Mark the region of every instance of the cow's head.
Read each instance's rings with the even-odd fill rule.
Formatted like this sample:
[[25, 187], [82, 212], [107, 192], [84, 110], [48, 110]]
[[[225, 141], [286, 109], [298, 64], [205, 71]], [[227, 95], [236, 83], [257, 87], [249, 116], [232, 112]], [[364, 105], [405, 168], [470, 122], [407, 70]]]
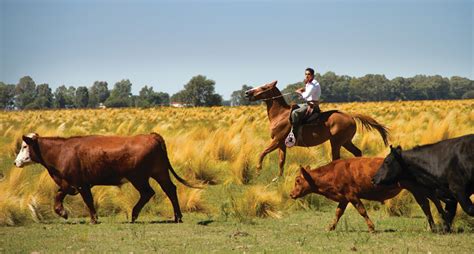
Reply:
[[269, 98], [273, 96], [274, 96], [274, 92], [271, 91], [276, 87], [277, 81], [273, 81], [273, 82], [263, 85], [259, 87], [255, 88], [245, 91], [245, 97], [250, 101], [254, 101]]
[[315, 185], [314, 181], [309, 173], [310, 167], [308, 166], [307, 165], [306, 170], [304, 167], [300, 166], [300, 175], [296, 177], [294, 187], [290, 194], [290, 197], [294, 199], [302, 197], [312, 192], [312, 190], [315, 186]]
[[398, 146], [394, 148], [390, 145], [390, 152], [385, 159], [383, 163], [375, 175], [372, 179], [372, 183], [375, 185], [388, 185], [396, 183], [399, 179], [401, 175], [403, 168], [402, 163], [403, 165], [403, 160], [401, 155], [402, 151], [402, 147]]
[[22, 136], [23, 141], [21, 145], [21, 148], [15, 160], [14, 165], [18, 167], [23, 167], [30, 164], [36, 163], [37, 159], [37, 157], [34, 151], [35, 150], [34, 148], [37, 144], [38, 139], [39, 135], [35, 133], [32, 133]]

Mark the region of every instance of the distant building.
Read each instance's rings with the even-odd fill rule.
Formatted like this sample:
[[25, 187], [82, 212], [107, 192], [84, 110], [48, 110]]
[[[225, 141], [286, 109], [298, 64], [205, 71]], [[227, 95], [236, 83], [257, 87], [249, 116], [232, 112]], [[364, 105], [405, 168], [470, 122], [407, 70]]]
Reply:
[[190, 104], [184, 104], [180, 102], [171, 102], [170, 105], [172, 107], [182, 108], [183, 107], [191, 107], [194, 105]]

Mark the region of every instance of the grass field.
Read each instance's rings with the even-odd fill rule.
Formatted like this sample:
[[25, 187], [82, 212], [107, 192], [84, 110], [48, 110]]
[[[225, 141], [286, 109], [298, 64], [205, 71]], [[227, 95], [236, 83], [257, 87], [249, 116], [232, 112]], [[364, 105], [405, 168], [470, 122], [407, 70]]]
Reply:
[[342, 218], [338, 229], [331, 232], [324, 231], [327, 224], [332, 220], [333, 210], [321, 211], [300, 211], [289, 213], [281, 219], [256, 219], [251, 223], [240, 223], [234, 220], [224, 220], [220, 218], [214, 218], [201, 214], [185, 214], [184, 224], [174, 224], [164, 223], [164, 218], [159, 218], [147, 216], [138, 223], [130, 224], [122, 217], [112, 217], [102, 218], [102, 224], [90, 226], [85, 219], [73, 219], [67, 222], [59, 219], [18, 227], [8, 227], [0, 229], [0, 252], [39, 252], [43, 253], [76, 252], [105, 252], [138, 253], [149, 252], [172, 253], [316, 253], [355, 252], [370, 253], [472, 253], [474, 249], [472, 240], [474, 232], [444, 234], [434, 234], [427, 231], [425, 220], [421, 215], [411, 218], [388, 217], [374, 211], [370, 214], [378, 229], [376, 234], [368, 233], [364, 220], [354, 209], [350, 208]]
[[[325, 228], [332, 221], [336, 204], [320, 196], [310, 195], [295, 202], [288, 195], [300, 165], [322, 166], [330, 161], [330, 148], [328, 144], [310, 148], [290, 148], [288, 152], [284, 178], [275, 183], [270, 183], [278, 170], [276, 152], [266, 157], [260, 176], [254, 172], [258, 155], [270, 141], [268, 122], [264, 106], [227, 108], [185, 108], [125, 109], [0, 112], [0, 252], [143, 252], [156, 251], [165, 253], [174, 252], [275, 252], [279, 253], [298, 252], [306, 253], [319, 252], [423, 252], [442, 253], [449, 252], [474, 253], [474, 220], [460, 210], [455, 222], [455, 234], [434, 234], [428, 231], [426, 221], [410, 194], [404, 193], [383, 205], [373, 202], [364, 202], [377, 230], [377, 234], [370, 234], [362, 217], [351, 206], [342, 218], [335, 232], [326, 232]], [[20, 169], [12, 166], [22, 135], [31, 132], [37, 132], [40, 136], [107, 135], [132, 135], [153, 132], [161, 133], [166, 140], [171, 161], [178, 173], [186, 179], [205, 183], [207, 187], [202, 190], [188, 189], [177, 183], [181, 208], [184, 212], [184, 224], [162, 223], [172, 218], [171, 205], [157, 184], [151, 181], [157, 195], [144, 207], [137, 224], [128, 224], [131, 210], [139, 195], [129, 183], [120, 187], [94, 187], [93, 194], [101, 225], [88, 225], [88, 212], [79, 196], [65, 198], [65, 207], [71, 216], [68, 221], [57, 218], [52, 209], [53, 197], [57, 188], [43, 167], [35, 165]], [[391, 129], [390, 143], [406, 149], [474, 132], [474, 100], [457, 101], [432, 101], [322, 104], [323, 111], [336, 108], [346, 112], [368, 114]], [[353, 141], [367, 156], [383, 156], [388, 152], [377, 133], [359, 130]], [[342, 158], [352, 157], [349, 153], [342, 149]]]

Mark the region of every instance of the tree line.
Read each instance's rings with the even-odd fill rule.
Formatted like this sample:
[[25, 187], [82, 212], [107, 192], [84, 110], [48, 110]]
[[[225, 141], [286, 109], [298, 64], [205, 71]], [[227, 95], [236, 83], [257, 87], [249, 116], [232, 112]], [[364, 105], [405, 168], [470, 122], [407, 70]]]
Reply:
[[[455, 76], [448, 78], [437, 75], [431, 76], [421, 75], [417, 75], [411, 78], [397, 77], [391, 80], [387, 79], [384, 75], [369, 74], [358, 78], [345, 75], [338, 76], [333, 72], [328, 72], [323, 75], [316, 73], [314, 78], [321, 84], [321, 100], [325, 102], [355, 102], [378, 101], [419, 100], [474, 99], [474, 85], [473, 81], [467, 78]], [[280, 90], [284, 94], [289, 94], [284, 97], [288, 103], [300, 103], [302, 101], [298, 94], [294, 93], [295, 90], [304, 86], [303, 82], [297, 82], [289, 85]], [[244, 92], [252, 87], [244, 85], [241, 90], [236, 91], [232, 94], [231, 99], [232, 105], [249, 105], [250, 103], [244, 96]]]
[[[253, 86], [243, 85], [241, 89], [233, 92], [229, 101], [224, 101], [221, 95], [215, 93], [215, 82], [202, 75], [196, 75], [186, 84], [183, 89], [170, 97], [168, 93], [155, 91], [152, 86], [144, 86], [136, 96], [131, 93], [132, 84], [127, 78], [115, 83], [112, 89], [108, 89], [108, 83], [104, 81], [95, 81], [90, 87], [82, 86], [77, 87], [61, 85], [53, 92], [48, 84], [36, 84], [30, 76], [22, 77], [17, 84], [6, 84], [0, 81], [0, 109], [36, 109], [59, 108], [95, 108], [100, 106], [111, 107], [144, 107], [167, 106], [171, 103], [177, 103], [184, 106], [192, 106], [247, 105], [256, 104], [260, 102], [249, 102], [245, 97], [244, 92]], [[383, 75], [369, 74], [358, 78], [345, 75], [338, 76], [333, 72], [328, 72], [323, 75], [317, 73], [315, 77], [321, 85], [322, 93], [321, 100], [327, 102], [377, 101], [410, 100], [468, 99], [474, 98], [474, 85], [472, 80], [455, 76], [448, 78], [437, 75], [433, 76], [418, 75], [410, 78], [399, 77], [389, 80]], [[302, 101], [294, 91], [303, 86], [303, 82], [297, 82], [288, 85], [282, 89], [282, 93], [289, 93], [285, 98], [290, 103], [297, 103]]]

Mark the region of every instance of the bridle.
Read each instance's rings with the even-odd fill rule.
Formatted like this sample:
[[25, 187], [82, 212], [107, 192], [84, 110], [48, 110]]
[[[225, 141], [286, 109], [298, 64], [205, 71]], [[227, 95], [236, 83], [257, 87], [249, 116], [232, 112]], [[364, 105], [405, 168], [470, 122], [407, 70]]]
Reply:
[[276, 96], [264, 99], [260, 99], [264, 101], [271, 100], [282, 97], [288, 95], [293, 94], [291, 93], [296, 93], [294, 92], [290, 92]]

